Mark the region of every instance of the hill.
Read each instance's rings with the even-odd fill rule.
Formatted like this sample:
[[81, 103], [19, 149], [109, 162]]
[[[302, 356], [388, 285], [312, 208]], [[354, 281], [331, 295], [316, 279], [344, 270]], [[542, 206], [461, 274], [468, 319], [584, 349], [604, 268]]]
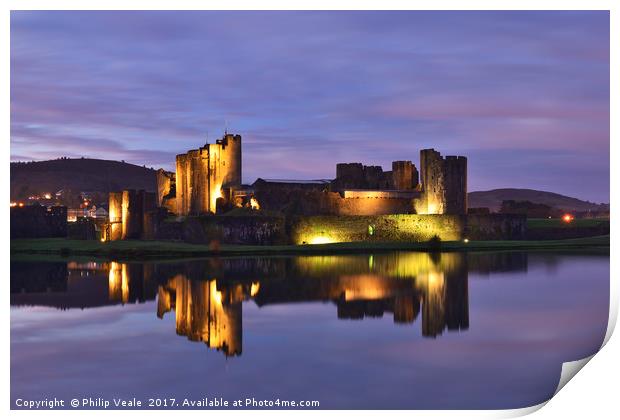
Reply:
[[605, 211], [609, 210], [609, 204], [598, 204], [559, 194], [550, 192], [527, 189], [520, 189], [507, 188], [487, 191], [482, 191], [470, 192], [468, 195], [468, 207], [472, 208], [477, 207], [487, 207], [496, 212], [500, 207], [503, 200], [528, 201], [535, 203], [543, 204], [567, 211]]
[[12, 200], [24, 199], [29, 196], [49, 192], [54, 193], [60, 190], [83, 191], [99, 191], [103, 192], [116, 191], [124, 189], [144, 189], [150, 191], [156, 191], [156, 181], [155, 170], [144, 167], [117, 161], [94, 159], [63, 159], [33, 162], [11, 162], [10, 167], [10, 194]]

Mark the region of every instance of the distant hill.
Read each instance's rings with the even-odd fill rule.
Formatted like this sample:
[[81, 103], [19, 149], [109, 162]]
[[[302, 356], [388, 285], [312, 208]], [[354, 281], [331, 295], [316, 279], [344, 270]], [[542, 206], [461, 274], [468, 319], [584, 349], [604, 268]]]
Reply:
[[528, 189], [517, 189], [508, 188], [483, 191], [470, 192], [468, 195], [468, 207], [472, 208], [477, 207], [487, 207], [496, 212], [500, 207], [503, 200], [528, 201], [535, 203], [543, 204], [567, 211], [605, 211], [609, 210], [609, 204], [599, 204], [581, 200], [576, 198], [566, 196], [555, 193]]
[[46, 192], [54, 193], [60, 190], [85, 191], [99, 191], [103, 192], [116, 191], [124, 189], [143, 189], [149, 191], [156, 191], [156, 181], [155, 170], [144, 167], [117, 161], [83, 158], [85, 159], [62, 159], [23, 163], [14, 161], [10, 165], [10, 194], [12, 200], [23, 199], [31, 195]]

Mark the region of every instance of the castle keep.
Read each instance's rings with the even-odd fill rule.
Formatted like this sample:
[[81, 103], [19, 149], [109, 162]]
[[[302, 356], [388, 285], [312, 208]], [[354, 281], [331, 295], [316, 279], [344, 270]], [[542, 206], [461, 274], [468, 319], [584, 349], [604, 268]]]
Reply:
[[[196, 150], [191, 150], [184, 154], [177, 155], [176, 162], [175, 195], [176, 193], [175, 213], [179, 215], [197, 215], [217, 212], [217, 198], [223, 198], [228, 201], [234, 189], [239, 189], [241, 182], [241, 136], [226, 134], [222, 139], [217, 140], [215, 144], [208, 144]], [[166, 188], [167, 179], [158, 177], [158, 191], [169, 192], [171, 187]], [[158, 199], [163, 202], [163, 196]], [[161, 181], [164, 185], [160, 186]]]

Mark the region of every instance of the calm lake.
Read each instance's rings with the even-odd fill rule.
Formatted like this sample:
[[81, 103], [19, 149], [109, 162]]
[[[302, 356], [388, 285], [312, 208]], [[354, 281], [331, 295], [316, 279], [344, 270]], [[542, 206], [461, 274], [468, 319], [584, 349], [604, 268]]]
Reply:
[[460, 409], [522, 408], [550, 399], [558, 383], [563, 362], [584, 358], [598, 351], [606, 331], [609, 306], [609, 256], [526, 252], [444, 253], [396, 252], [371, 255], [201, 259], [189, 261], [136, 263], [76, 261], [56, 262], [11, 260], [11, 398], [14, 409], [16, 399], [75, 398], [176, 399], [222, 398], [229, 401], [250, 398], [258, 400], [320, 401], [320, 409]]

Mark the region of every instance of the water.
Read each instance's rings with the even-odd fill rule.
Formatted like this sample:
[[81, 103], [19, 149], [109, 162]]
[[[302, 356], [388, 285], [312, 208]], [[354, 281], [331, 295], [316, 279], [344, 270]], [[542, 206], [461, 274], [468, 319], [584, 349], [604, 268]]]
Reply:
[[609, 305], [609, 256], [514, 252], [465, 254], [396, 252], [370, 255], [215, 259], [168, 263], [70, 262], [11, 261], [11, 396], [13, 408], [16, 399], [73, 398], [138, 398], [148, 405], [148, 398], [175, 399], [177, 404], [185, 399], [266, 400], [319, 401], [320, 408], [382, 409], [482, 409], [517, 408], [535, 405], [551, 397], [558, 383], [563, 362], [587, 357], [598, 350], [605, 335]]

